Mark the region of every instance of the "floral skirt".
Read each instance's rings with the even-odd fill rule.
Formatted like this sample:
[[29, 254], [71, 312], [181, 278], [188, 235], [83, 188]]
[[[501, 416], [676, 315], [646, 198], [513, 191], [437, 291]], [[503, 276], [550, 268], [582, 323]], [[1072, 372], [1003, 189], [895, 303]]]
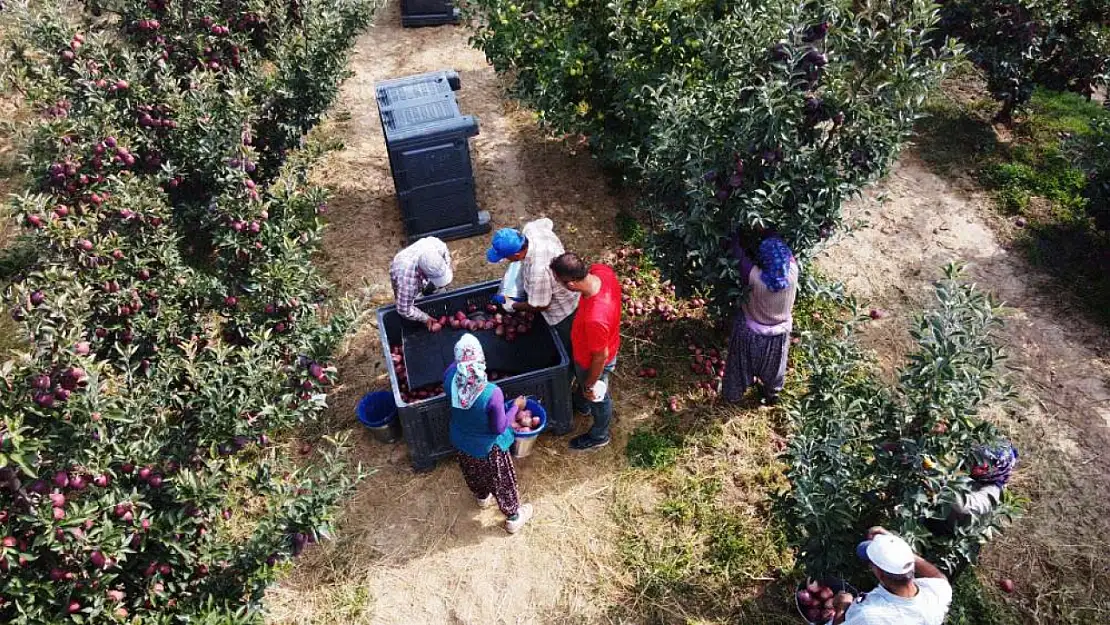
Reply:
[[477, 499], [484, 499], [493, 494], [502, 513], [509, 517], [516, 515], [519, 507], [519, 499], [514, 465], [510, 453], [496, 446], [486, 458], [476, 458], [460, 451], [457, 456], [461, 471], [468, 488]]

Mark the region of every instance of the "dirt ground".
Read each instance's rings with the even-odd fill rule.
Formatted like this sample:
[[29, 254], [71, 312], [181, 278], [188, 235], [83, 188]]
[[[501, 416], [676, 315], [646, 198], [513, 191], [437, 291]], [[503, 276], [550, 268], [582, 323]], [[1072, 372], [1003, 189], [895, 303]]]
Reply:
[[[1023, 456], [1014, 484], [1031, 499], [1023, 519], [985, 551], [983, 571], [991, 578], [1012, 577], [1032, 607], [1035, 622], [1051, 623], [1062, 615], [1039, 611], [1048, 601], [1089, 607], [1090, 596], [1062, 596], [1061, 588], [1044, 584], [1045, 578], [1068, 579], [1082, 586], [1110, 578], [1110, 565], [1096, 554], [1110, 553], [1110, 509], [1104, 495], [1110, 487], [1110, 341], [1106, 328], [1083, 317], [1079, 306], [1006, 246], [1005, 238], [1014, 226], [989, 212], [988, 200], [968, 180], [940, 178], [909, 149], [889, 177], [866, 198], [849, 208], [848, 219], [865, 222], [852, 234], [837, 241], [820, 257], [819, 266], [831, 277], [845, 281], [848, 291], [867, 304], [894, 312], [890, 318], [866, 325], [864, 339], [886, 365], [899, 361], [910, 344], [906, 330], [914, 313], [932, 302], [931, 282], [938, 278], [941, 265], [954, 260], [966, 260], [968, 276], [1008, 306], [1007, 323], [1002, 338], [1010, 356], [1008, 369], [1020, 397], [1014, 406], [995, 415], [998, 422], [1013, 436]], [[1093, 612], [1076, 612], [1073, 616], [1092, 617]]]
[[[346, 508], [338, 541], [308, 551], [288, 578], [268, 595], [271, 624], [334, 623], [577, 623], [606, 621], [605, 583], [617, 576], [610, 505], [624, 460], [622, 450], [632, 423], [643, 417], [630, 385], [614, 384], [621, 406], [613, 446], [585, 458], [565, 452], [566, 438], [542, 437], [536, 454], [518, 464], [524, 500], [536, 503], [537, 519], [520, 535], [509, 538], [497, 527], [499, 513], [477, 511], [454, 465], [446, 462], [428, 474], [412, 474], [403, 447], [378, 445], [357, 429], [353, 408], [361, 394], [386, 387], [376, 329], [368, 320], [338, 363], [345, 381], [331, 397], [330, 426], [356, 429], [355, 459], [375, 471]], [[836, 242], [821, 256], [820, 267], [864, 301], [895, 313], [882, 322], [868, 324], [864, 337], [888, 365], [900, 359], [908, 345], [908, 316], [930, 302], [929, 286], [947, 260], [968, 259], [970, 275], [1012, 307], [1004, 337], [1021, 402], [996, 416], [1021, 446], [1023, 462], [1016, 484], [1032, 498], [1026, 518], [986, 551], [987, 577], [1013, 577], [1036, 610], [1041, 598], [1059, 603], [1058, 590], [1036, 583], [1045, 576], [1106, 578], [1110, 518], [1103, 495], [1110, 486], [1110, 388], [1106, 330], [1083, 319], [1073, 305], [1005, 246], [1008, 224], [989, 215], [985, 199], [968, 184], [935, 176], [910, 150], [888, 180], [848, 211], [865, 224]], [[482, 133], [472, 140], [479, 205], [492, 213], [495, 228], [542, 216], [552, 217], [567, 248], [593, 256], [617, 243], [613, 216], [628, 199], [611, 196], [594, 162], [541, 135], [529, 114], [506, 101], [501, 84], [480, 53], [470, 48], [463, 28], [401, 29], [397, 4], [390, 3], [358, 44], [338, 112], [324, 130], [342, 139], [346, 145], [319, 169], [319, 180], [335, 190], [322, 263], [342, 291], [368, 287], [382, 303], [389, 298], [387, 267], [404, 240], [372, 88], [377, 80], [442, 69], [455, 69], [461, 74], [460, 109], [479, 118]], [[484, 262], [485, 236], [448, 243], [459, 263], [456, 285], [499, 277], [500, 269]], [[1049, 614], [1033, 614], [1038, 622], [1053, 622]]]
[[[608, 506], [614, 491], [613, 474], [623, 466], [623, 441], [628, 428], [618, 423], [615, 444], [589, 456], [572, 456], [565, 450], [569, 437], [542, 437], [532, 456], [517, 463], [523, 499], [536, 505], [536, 518], [521, 534], [510, 538], [498, 527], [500, 512], [477, 510], [454, 463], [444, 462], [429, 474], [413, 474], [402, 444], [387, 448], [359, 431], [353, 459], [376, 471], [347, 506], [339, 541], [306, 554], [290, 579], [269, 594], [270, 622], [288, 624], [337, 622], [385, 624], [442, 623], [579, 623], [599, 617], [605, 602], [595, 601], [595, 582], [605, 575], [613, 541]], [[374, 97], [374, 85], [378, 80], [443, 69], [458, 70], [463, 88], [456, 93], [462, 113], [478, 116], [481, 133], [471, 141], [479, 206], [491, 213], [494, 228], [550, 216], [565, 247], [592, 257], [617, 244], [614, 216], [622, 200], [612, 196], [587, 154], [572, 155], [561, 143], [542, 137], [529, 114], [507, 102], [497, 78], [480, 53], [470, 47], [462, 27], [401, 29], [397, 2], [380, 11], [375, 26], [358, 43], [336, 120], [325, 131], [341, 138], [346, 145], [319, 169], [319, 180], [334, 190], [322, 263], [341, 290], [369, 288], [381, 302], [389, 298], [388, 264], [405, 241]], [[358, 428], [353, 406], [365, 392], [387, 388], [376, 330], [368, 320], [338, 364], [345, 384], [330, 398], [332, 426]], [[458, 262], [456, 286], [499, 277], [503, 269], [485, 262], [488, 235], [447, 243]], [[630, 408], [617, 418], [628, 424], [636, 415]], [[622, 400], [619, 381], [613, 396]]]

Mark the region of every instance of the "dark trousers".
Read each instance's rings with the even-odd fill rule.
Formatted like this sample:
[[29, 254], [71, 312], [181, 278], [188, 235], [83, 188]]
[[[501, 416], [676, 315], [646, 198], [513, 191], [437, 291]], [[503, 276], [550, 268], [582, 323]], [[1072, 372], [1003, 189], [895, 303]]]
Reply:
[[[590, 402], [584, 395], [583, 383], [588, 373], [587, 369], [575, 364], [574, 369], [577, 384], [572, 399], [576, 411], [582, 414], [588, 414], [592, 416], [593, 422], [589, 432], [590, 437], [596, 440], [608, 439], [610, 435], [610, 427], [613, 411], [611, 388], [607, 390], [603, 400], [596, 402]], [[609, 384], [610, 374], [614, 371], [616, 364], [616, 356], [603, 369], [599, 380]]]
[[568, 383], [572, 381], [574, 373], [573, 368], [573, 362], [571, 342], [571, 330], [576, 313], [572, 313], [563, 320], [553, 326], [554, 329], [567, 354], [570, 365], [568, 367]]

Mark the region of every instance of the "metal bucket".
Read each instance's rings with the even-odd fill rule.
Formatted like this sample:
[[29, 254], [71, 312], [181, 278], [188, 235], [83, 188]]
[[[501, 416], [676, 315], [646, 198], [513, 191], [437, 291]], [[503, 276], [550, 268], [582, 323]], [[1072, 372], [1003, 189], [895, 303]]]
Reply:
[[389, 444], [394, 443], [400, 440], [402, 436], [402, 429], [399, 421], [395, 419], [383, 426], [365, 426], [374, 439], [382, 443]]
[[356, 413], [359, 420], [377, 441], [388, 444], [400, 440], [402, 433], [400, 422], [397, 418], [397, 408], [392, 393], [387, 391], [370, 392], [362, 398], [357, 406]]
[[[527, 409], [540, 418], [540, 425], [534, 430], [525, 434], [523, 433], [514, 433], [515, 439], [511, 449], [514, 458], [524, 458], [531, 454], [539, 435], [546, 427], [547, 423], [547, 416], [543, 407], [535, 400], [531, 398], [526, 398]], [[512, 402], [506, 402], [506, 409], [511, 408]]]

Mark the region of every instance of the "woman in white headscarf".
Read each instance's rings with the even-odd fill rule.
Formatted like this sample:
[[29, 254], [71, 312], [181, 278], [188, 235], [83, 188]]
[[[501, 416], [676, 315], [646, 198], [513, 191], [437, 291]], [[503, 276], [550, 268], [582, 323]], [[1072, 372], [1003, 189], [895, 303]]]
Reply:
[[451, 399], [450, 439], [458, 452], [459, 464], [466, 484], [478, 501], [479, 506], [485, 508], [496, 502], [506, 519], [504, 527], [510, 533], [515, 533], [531, 518], [533, 511], [531, 504], [520, 504], [514, 465], [509, 450], [515, 437], [510, 426], [518, 411], [525, 406], [525, 398], [519, 397], [506, 409], [504, 394], [498, 386], [488, 380], [483, 349], [475, 336], [468, 333], [460, 338], [454, 349], [455, 361], [446, 371], [444, 386]]

